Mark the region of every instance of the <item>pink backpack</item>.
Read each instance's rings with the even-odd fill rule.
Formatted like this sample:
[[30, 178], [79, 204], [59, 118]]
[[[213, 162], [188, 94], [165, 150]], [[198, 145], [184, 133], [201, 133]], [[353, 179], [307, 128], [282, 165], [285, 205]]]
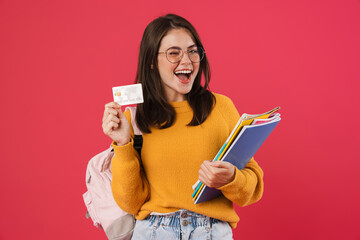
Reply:
[[[93, 157], [88, 163], [86, 174], [86, 184], [88, 191], [83, 194], [83, 198], [87, 209], [87, 218], [91, 217], [95, 226], [104, 230], [107, 237], [111, 240], [126, 240], [131, 239], [134, 227], [135, 227], [135, 220], [134, 216], [129, 214], [121, 209], [116, 203], [113, 197], [111, 187], [112, 174], [110, 169], [111, 165], [111, 161], [114, 155], [112, 147], [109, 148]], [[137, 128], [135, 117], [136, 107], [127, 107], [125, 110], [129, 109], [131, 113], [131, 120], [135, 135], [142, 135], [141, 131]]]

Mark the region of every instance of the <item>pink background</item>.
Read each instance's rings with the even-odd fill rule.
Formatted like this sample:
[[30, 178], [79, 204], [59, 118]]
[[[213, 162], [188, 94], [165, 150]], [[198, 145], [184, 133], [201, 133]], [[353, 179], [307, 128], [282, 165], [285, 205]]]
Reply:
[[180, 14], [194, 24], [200, 34], [212, 67], [211, 90], [229, 96], [234, 102], [240, 113], [259, 113], [280, 105], [283, 119], [255, 156], [265, 172], [265, 192], [261, 201], [251, 206], [237, 209], [241, 219], [234, 233], [236, 239], [360, 239], [360, 191], [358, 174], [360, 169], [359, 146], [359, 128], [360, 53], [360, 0], [311, 0], [293, 1], [283, 0], [227, 1], [100, 1], [90, 0], [68, 1], [43, 1], [0, 0], [0, 48], [1, 170], [0, 239], [105, 239], [104, 233], [92, 226], [91, 220], [87, 220], [82, 195], [85, 191], [85, 171], [87, 162], [92, 156], [108, 147], [111, 141], [102, 133], [101, 122], [104, 104], [112, 100], [111, 87], [134, 83], [139, 45], [144, 28], [152, 19], [169, 12]]

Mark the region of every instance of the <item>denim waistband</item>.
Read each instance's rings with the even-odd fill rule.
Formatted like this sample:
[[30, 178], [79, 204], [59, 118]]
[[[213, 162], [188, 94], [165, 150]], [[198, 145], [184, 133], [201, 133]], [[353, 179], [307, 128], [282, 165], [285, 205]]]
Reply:
[[155, 225], [160, 226], [158, 225], [169, 227], [173, 227], [177, 228], [182, 226], [186, 226], [190, 225], [194, 227], [206, 226], [211, 228], [211, 225], [220, 221], [220, 220], [216, 219], [197, 213], [183, 209], [182, 209], [178, 211], [170, 214], [160, 215], [158, 214], [154, 215], [150, 215], [146, 220], [151, 221], [151, 225]]

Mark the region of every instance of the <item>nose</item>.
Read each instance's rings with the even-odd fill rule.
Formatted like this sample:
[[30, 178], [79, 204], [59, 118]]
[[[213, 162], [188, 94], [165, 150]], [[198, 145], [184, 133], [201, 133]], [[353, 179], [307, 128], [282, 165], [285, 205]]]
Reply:
[[192, 63], [192, 62], [189, 57], [189, 53], [186, 51], [184, 51], [183, 55], [180, 61], [180, 64], [187, 64]]

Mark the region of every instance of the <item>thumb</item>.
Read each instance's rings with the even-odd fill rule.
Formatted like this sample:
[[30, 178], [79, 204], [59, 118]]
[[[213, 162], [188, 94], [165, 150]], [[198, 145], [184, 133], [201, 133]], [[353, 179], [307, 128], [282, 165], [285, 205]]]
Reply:
[[121, 108], [122, 107], [116, 109], [118, 113], [120, 119], [122, 119], [126, 118], [126, 117]]
[[222, 168], [230, 168], [234, 166], [230, 163], [225, 161], [213, 161], [215, 162], [211, 162], [211, 166], [213, 167]]
[[210, 166], [214, 167], [218, 167], [217, 168], [224, 166], [222, 164], [222, 161], [212, 161], [211, 163], [210, 161]]

